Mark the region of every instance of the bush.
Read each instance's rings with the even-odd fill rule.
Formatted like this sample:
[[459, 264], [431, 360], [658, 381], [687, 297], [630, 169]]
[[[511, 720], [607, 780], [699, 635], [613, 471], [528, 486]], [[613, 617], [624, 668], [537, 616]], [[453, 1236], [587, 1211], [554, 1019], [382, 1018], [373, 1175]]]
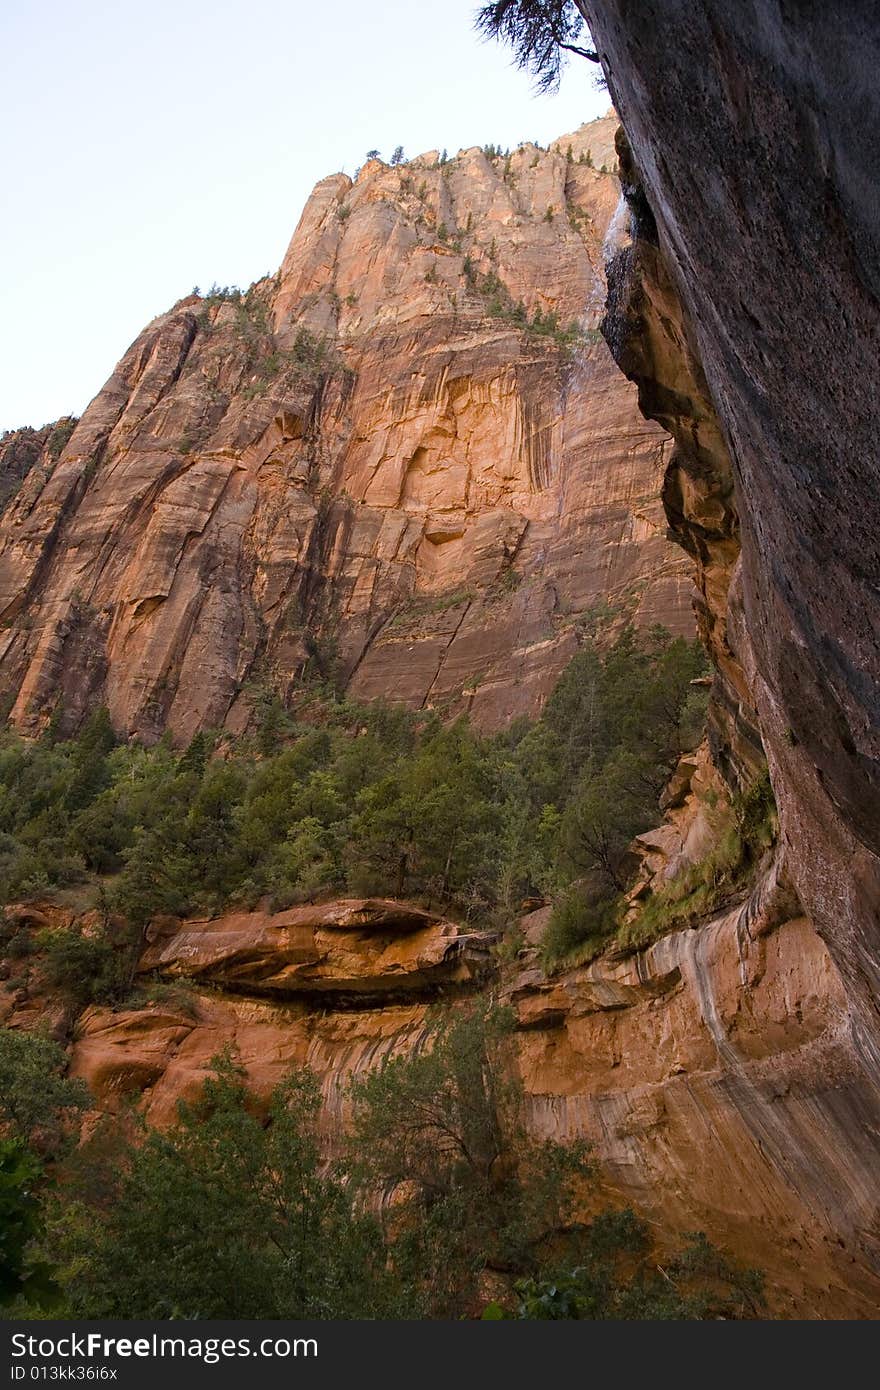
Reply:
[[385, 1197], [385, 1229], [399, 1274], [406, 1281], [423, 1316], [460, 1317], [472, 1308], [482, 1270], [538, 1271], [548, 1249], [572, 1226], [577, 1199], [593, 1170], [584, 1144], [531, 1140], [522, 1126], [522, 1088], [502, 1059], [513, 1022], [507, 1013], [484, 1003], [435, 1017], [417, 1052], [385, 1059], [378, 1069], [352, 1082], [353, 1122], [345, 1161], [352, 1180], [369, 1201]]
[[78, 417], [68, 417], [58, 422], [53, 429], [46, 444], [47, 453], [53, 461], [57, 460], [69, 441], [78, 423]]
[[42, 931], [36, 939], [41, 952], [47, 982], [79, 1009], [95, 1004], [117, 1007], [123, 1003], [131, 993], [141, 942], [141, 932], [124, 924], [114, 927], [107, 925], [89, 935], [78, 927]]
[[763, 1280], [758, 1271], [739, 1266], [710, 1244], [703, 1233], [691, 1234], [685, 1247], [660, 1266], [651, 1250], [647, 1226], [629, 1210], [602, 1213], [589, 1225], [576, 1268], [557, 1268], [549, 1276], [517, 1282], [518, 1303], [513, 1317], [528, 1320], [696, 1320], [756, 1317], [763, 1306]]
[[0, 1122], [5, 1133], [48, 1154], [53, 1154], [63, 1147], [80, 1112], [89, 1106], [88, 1091], [82, 1081], [71, 1081], [65, 1076], [69, 1061], [63, 1049], [51, 1039], [41, 1034], [0, 1028]]
[[227, 1054], [213, 1059], [214, 1072], [196, 1105], [181, 1105], [178, 1123], [165, 1134], [150, 1130], [109, 1157], [101, 1183], [86, 1168], [83, 1185], [70, 1185], [56, 1204], [50, 1240], [63, 1259], [70, 1313], [73, 1317], [170, 1318], [361, 1318], [402, 1316], [407, 1312], [383, 1259], [382, 1238], [374, 1219], [356, 1212], [347, 1189], [321, 1161], [316, 1128], [321, 1092], [308, 1071], [293, 1071], [273, 1092], [267, 1124], [253, 1114], [239, 1069]]
[[138, 994], [145, 1004], [168, 1009], [173, 1012], [182, 1014], [192, 1020], [198, 1016], [198, 1002], [194, 985], [189, 981], [184, 979], [164, 980], [156, 978], [139, 989]]
[[672, 931], [697, 925], [702, 919], [715, 912], [749, 883], [762, 856], [773, 843], [777, 832], [776, 808], [768, 773], [764, 771], [731, 804], [715, 812], [715, 842], [709, 852], [698, 861], [687, 866], [648, 898], [634, 920], [622, 926], [618, 934], [618, 944], [622, 949], [639, 950]]
[[36, 1190], [43, 1175], [42, 1164], [19, 1141], [0, 1138], [0, 1273], [0, 1307], [21, 1299], [40, 1304], [43, 1295], [53, 1291], [48, 1265], [33, 1261], [31, 1254], [34, 1241], [42, 1232], [41, 1210]]
[[563, 897], [556, 901], [540, 944], [540, 957], [545, 969], [552, 970], [563, 961], [567, 964], [584, 964], [598, 956], [607, 946], [616, 929], [617, 902], [614, 897], [591, 891], [581, 883], [574, 885]]

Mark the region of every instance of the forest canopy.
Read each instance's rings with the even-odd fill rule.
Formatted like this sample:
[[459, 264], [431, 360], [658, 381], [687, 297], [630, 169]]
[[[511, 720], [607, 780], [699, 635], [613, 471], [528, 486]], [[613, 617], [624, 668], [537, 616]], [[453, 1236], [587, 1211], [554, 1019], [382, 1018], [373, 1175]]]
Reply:
[[[626, 628], [608, 651], [587, 643], [564, 673], [538, 721], [519, 721], [491, 738], [479, 735], [464, 718], [445, 725], [437, 715], [379, 703], [360, 707], [319, 688], [291, 715], [271, 695], [257, 698], [257, 731], [244, 741], [200, 732], [185, 749], [175, 749], [167, 737], [152, 748], [117, 742], [106, 709], [95, 712], [75, 739], [59, 739], [52, 728], [32, 742], [9, 730], [0, 739], [0, 903], [54, 894], [80, 907], [97, 906], [140, 929], [155, 913], [216, 913], [230, 904], [276, 908], [338, 894], [414, 897], [477, 925], [505, 925], [528, 897], [557, 895], [574, 883], [590, 881], [592, 897], [609, 904], [626, 886], [628, 844], [655, 820], [658, 794], [681, 752], [699, 741], [706, 693], [698, 681], [705, 667], [701, 647], [658, 630], [640, 634]], [[127, 968], [118, 950], [102, 955], [94, 939], [57, 943], [59, 979], [99, 980], [107, 998], [125, 989]]]

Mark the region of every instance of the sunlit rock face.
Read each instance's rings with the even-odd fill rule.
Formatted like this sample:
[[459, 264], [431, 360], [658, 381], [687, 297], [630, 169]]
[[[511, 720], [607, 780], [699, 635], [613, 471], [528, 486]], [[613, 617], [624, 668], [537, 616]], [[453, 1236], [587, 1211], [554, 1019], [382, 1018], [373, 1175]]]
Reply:
[[[90, 1007], [76, 1017], [45, 984], [38, 953], [25, 986], [0, 972], [0, 1023], [16, 1029], [50, 1028], [61, 1041], [70, 1040], [71, 1072], [87, 1081], [97, 1110], [112, 1114], [137, 1099], [151, 1123], [162, 1126], [175, 1122], [178, 1101], [196, 1099], [215, 1059], [227, 1048], [235, 1051], [256, 1101], [264, 1102], [291, 1066], [308, 1066], [318, 1075], [324, 1100], [322, 1127], [330, 1145], [340, 1137], [347, 1112], [350, 1078], [378, 1065], [384, 1056], [413, 1048], [426, 1034], [428, 1010], [440, 1003], [452, 1007], [490, 985], [495, 969], [492, 934], [470, 930], [414, 904], [380, 899], [340, 899], [281, 911], [232, 911], [211, 919], [156, 918], [149, 926], [135, 981], [142, 988], [160, 978], [166, 990], [161, 999], [117, 1009]], [[81, 916], [46, 903], [8, 908], [18, 923], [31, 931], [63, 930], [75, 922], [87, 933], [96, 927], [96, 913]]]
[[[527, 1124], [539, 1137], [590, 1139], [608, 1198], [633, 1204], [666, 1240], [698, 1228], [767, 1275], [771, 1311], [778, 1316], [874, 1316], [879, 1286], [870, 1266], [876, 1171], [873, 1135], [880, 1121], [849, 1047], [845, 987], [826, 948], [798, 908], [777, 856], [752, 892], [697, 930], [678, 931], [625, 958], [608, 956], [547, 979], [535, 953], [547, 909], [523, 920], [524, 948], [503, 966], [492, 951], [493, 940], [408, 903], [365, 899], [331, 901], [278, 912], [232, 912], [207, 920], [158, 919], [150, 925], [138, 979], [164, 979], [166, 995], [138, 1008], [89, 1008], [75, 1019], [41, 986], [38, 955], [26, 989], [0, 979], [0, 1019], [13, 1028], [49, 1027], [70, 1043], [70, 1072], [88, 1082], [98, 1113], [119, 1114], [136, 1101], [154, 1126], [174, 1124], [179, 1100], [195, 1101], [219, 1054], [232, 1049], [258, 1107], [291, 1067], [308, 1066], [321, 1084], [321, 1132], [331, 1153], [346, 1129], [352, 1080], [425, 1044], [432, 1010], [466, 1007], [478, 992], [490, 991], [513, 1011], [515, 1058], [524, 1086]], [[699, 779], [671, 822], [687, 846], [704, 808]], [[34, 930], [68, 925], [74, 914], [43, 904], [11, 910]], [[664, 852], [652, 837], [650, 861], [661, 872]]]
[[[471, 148], [444, 162], [433, 152], [395, 168], [371, 160], [353, 181], [340, 173], [320, 182], [307, 204], [278, 275], [259, 283], [244, 302], [188, 297], [150, 324], [120, 363], [55, 462], [46, 455], [31, 469], [0, 525], [0, 683], [19, 726], [36, 730], [60, 700], [71, 728], [95, 702], [105, 701], [119, 730], [151, 741], [167, 727], [182, 742], [201, 727], [245, 728], [258, 690], [290, 696], [307, 674], [331, 675], [358, 698], [385, 696], [452, 714], [468, 710], [483, 729], [538, 710], [576, 646], [579, 623], [597, 612], [692, 631], [689, 563], [667, 540], [659, 493], [667, 446], [663, 431], [645, 419], [596, 331], [605, 295], [602, 246], [620, 194], [613, 168], [613, 116], [564, 137], [547, 152], [527, 144], [506, 157]], [[565, 340], [572, 324], [587, 336]]]
[[[55, 467], [32, 465], [4, 522], [4, 679], [18, 722], [36, 728], [62, 692], [72, 721], [89, 701], [106, 697], [118, 727], [151, 739], [167, 726], [182, 741], [203, 723], [245, 728], [256, 683], [294, 690], [311, 647], [335, 652], [348, 689], [450, 710], [469, 708], [486, 728], [536, 708], [573, 646], [578, 621], [601, 601], [681, 624], [686, 569], [696, 567], [699, 626], [717, 668], [706, 749], [672, 780], [665, 826], [640, 838], [648, 880], [706, 849], [706, 805], [745, 786], [768, 755], [782, 832], [749, 890], [695, 927], [547, 979], [534, 954], [548, 911], [526, 920], [520, 957], [496, 971], [455, 925], [409, 917], [407, 930], [334, 919], [252, 914], [157, 928], [144, 965], [195, 984], [191, 1006], [86, 1012], [77, 1024], [71, 1063], [109, 1111], [134, 1092], [155, 1124], [172, 1122], [177, 1098], [196, 1095], [215, 1054], [234, 1045], [259, 1098], [291, 1063], [309, 1063], [321, 1081], [328, 1142], [344, 1126], [349, 1077], [423, 1041], [428, 1007], [495, 985], [513, 1007], [529, 1121], [538, 1134], [588, 1136], [609, 1187], [669, 1234], [697, 1228], [766, 1272], [776, 1314], [875, 1316], [880, 1297], [876, 981], [877, 532], [876, 257], [875, 40], [845, 6], [829, 5], [796, 34], [768, 7], [679, 0], [663, 9], [594, 0], [591, 16], [634, 155], [623, 171], [637, 212], [618, 211], [608, 123], [596, 123], [547, 153], [525, 147], [507, 163], [470, 150], [450, 164], [366, 165], [355, 184], [337, 175], [315, 190], [277, 280], [261, 285], [245, 315], [234, 304], [185, 301], [150, 327], [95, 402]], [[598, 342], [570, 354], [551, 335], [527, 333], [511, 318], [511, 300], [593, 326], [602, 315], [604, 246], [613, 257], [606, 334], [654, 425], [636, 415], [633, 393]], [[51, 1001], [5, 990], [1, 1010], [12, 1027], [47, 1019], [63, 1037], [71, 1024]], [[318, 372], [295, 346], [302, 325], [331, 343]], [[688, 555], [666, 548], [667, 524]]]
[[344, 1008], [355, 1002], [387, 1002], [430, 997], [442, 989], [479, 982], [489, 960], [491, 940], [485, 933], [471, 933], [416, 906], [389, 900], [345, 899], [333, 902], [293, 908], [279, 913], [250, 912], [230, 913], [216, 919], [174, 923], [166, 934], [154, 926], [149, 933], [153, 938], [140, 963], [143, 971], [158, 970], [168, 977], [216, 985], [228, 990], [279, 999], [303, 999]]

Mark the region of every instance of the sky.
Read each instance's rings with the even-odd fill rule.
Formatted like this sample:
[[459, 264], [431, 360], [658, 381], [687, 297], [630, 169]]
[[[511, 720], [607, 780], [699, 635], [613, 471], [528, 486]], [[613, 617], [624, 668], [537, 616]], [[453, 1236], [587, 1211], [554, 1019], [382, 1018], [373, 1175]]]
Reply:
[[388, 157], [399, 143], [409, 156], [433, 149], [552, 140], [606, 111], [609, 95], [595, 87], [593, 66], [574, 57], [557, 94], [537, 96], [528, 76], [513, 68], [508, 50], [478, 38], [471, 25], [478, 0], [371, 0], [141, 0], [2, 0], [0, 47], [6, 58], [0, 92], [0, 177], [5, 195], [0, 237], [4, 281], [0, 335], [0, 429], [43, 424], [69, 413], [80, 414], [143, 326], [197, 285], [247, 284], [278, 267], [307, 196], [317, 180], [339, 169], [352, 174], [370, 147]]

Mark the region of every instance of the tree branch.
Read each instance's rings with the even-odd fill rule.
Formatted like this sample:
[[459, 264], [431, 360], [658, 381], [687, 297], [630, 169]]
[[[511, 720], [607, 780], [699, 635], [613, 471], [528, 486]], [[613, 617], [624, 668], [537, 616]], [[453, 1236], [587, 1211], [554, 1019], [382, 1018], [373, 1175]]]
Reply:
[[557, 40], [558, 46], [567, 51], [583, 57], [588, 60], [597, 63], [601, 62], [597, 52], [589, 50], [567, 43]]

